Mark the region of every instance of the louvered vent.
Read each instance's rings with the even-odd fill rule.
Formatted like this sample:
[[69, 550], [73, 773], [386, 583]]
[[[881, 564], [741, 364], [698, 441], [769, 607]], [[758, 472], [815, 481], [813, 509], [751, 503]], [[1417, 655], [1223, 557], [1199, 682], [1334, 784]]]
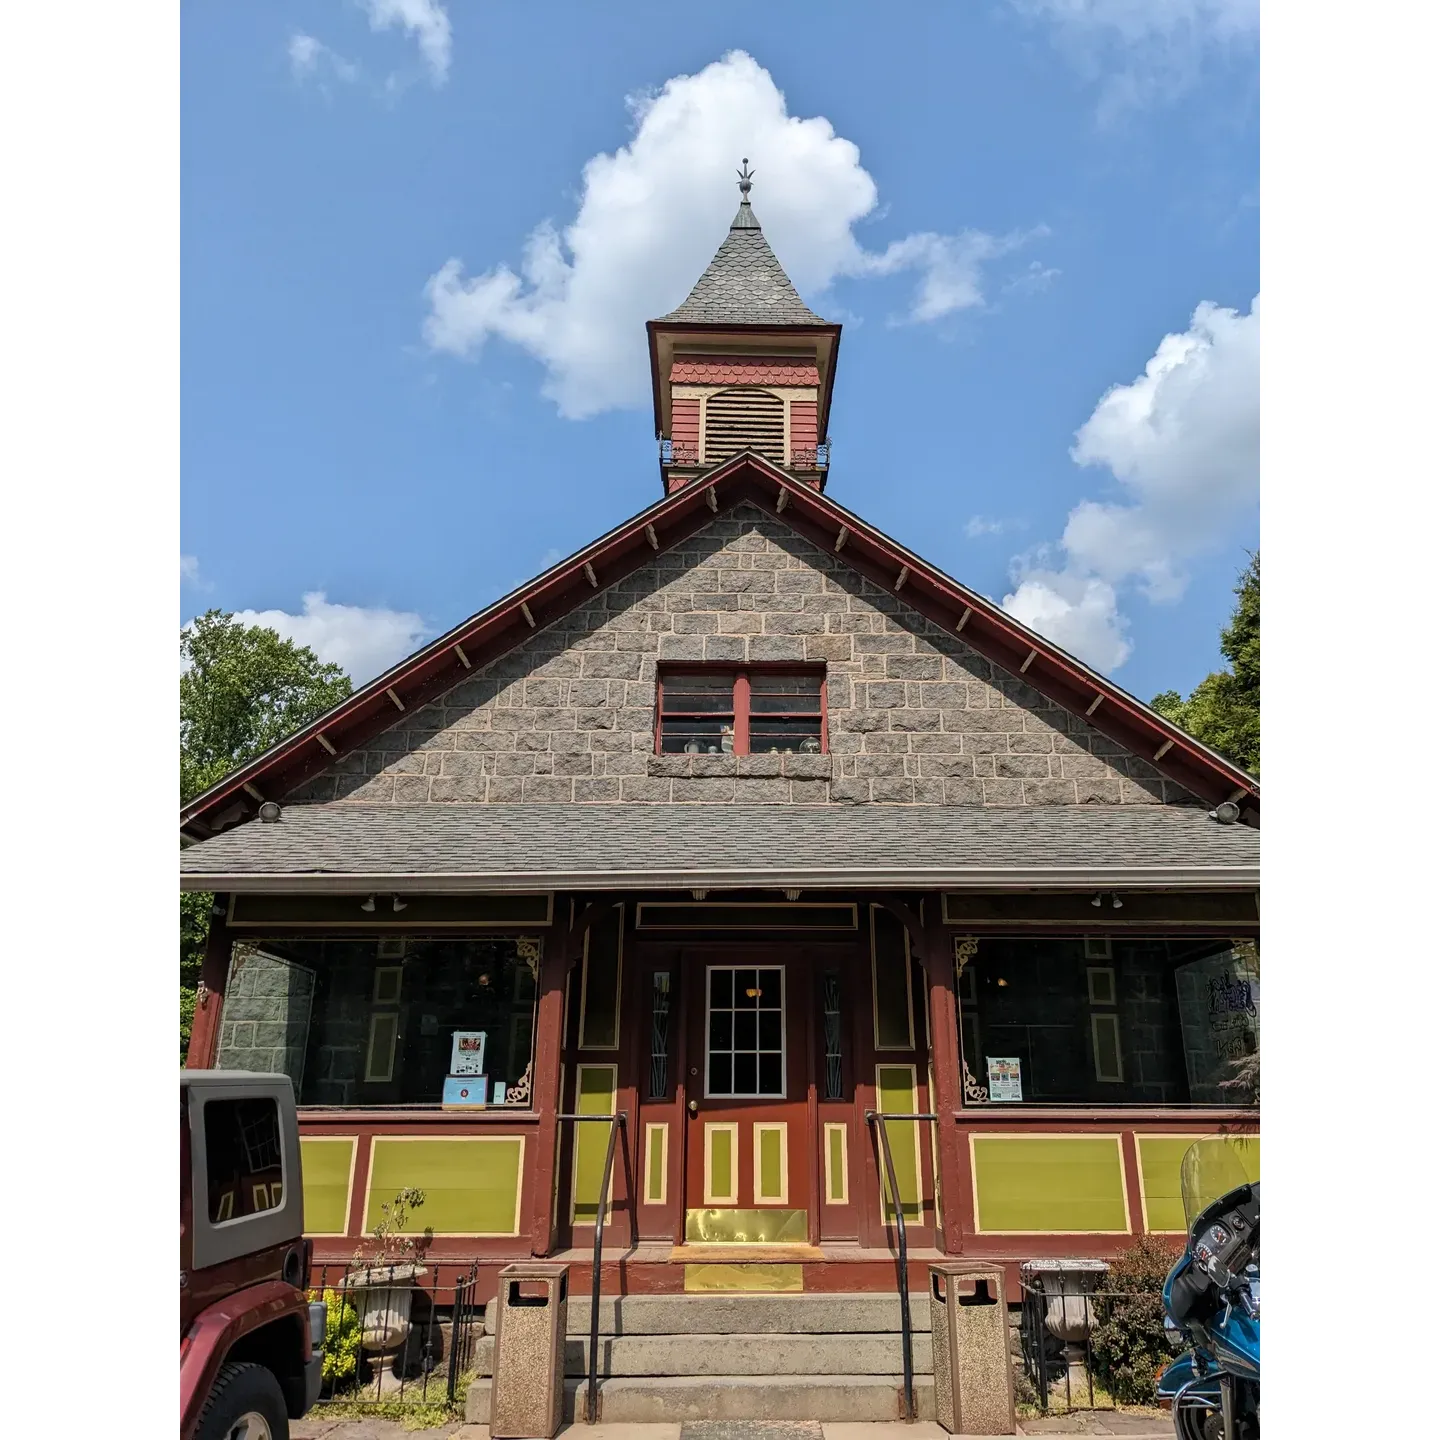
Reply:
[[784, 464], [784, 400], [760, 389], [742, 387], [719, 392], [708, 397], [704, 412], [704, 462], [708, 465], [720, 462], [749, 447], [777, 464]]

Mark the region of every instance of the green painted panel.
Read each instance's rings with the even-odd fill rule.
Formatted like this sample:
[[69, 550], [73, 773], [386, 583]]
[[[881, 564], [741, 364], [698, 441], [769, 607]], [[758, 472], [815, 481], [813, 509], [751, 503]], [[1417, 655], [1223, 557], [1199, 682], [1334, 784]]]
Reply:
[[[887, 1121], [885, 1126], [905, 1219], [918, 1221], [921, 1216], [919, 1189], [920, 1159], [919, 1122]], [[914, 1113], [918, 1110], [913, 1066], [877, 1066], [876, 1092], [877, 1110], [902, 1113]], [[881, 1161], [886, 1218], [893, 1216], [894, 1202]]]
[[977, 1137], [973, 1139], [975, 1184], [978, 1206], [977, 1229], [986, 1233], [1127, 1233], [1129, 1229], [1120, 1146], [1115, 1136], [1035, 1137]]
[[[1201, 1136], [1177, 1137], [1137, 1136], [1141, 1180], [1145, 1203], [1146, 1226], [1149, 1231], [1184, 1233], [1186, 1226], [1180, 1188], [1180, 1169], [1183, 1155]], [[1259, 1181], [1260, 1141], [1258, 1136], [1233, 1138], [1232, 1148], [1248, 1181]]]
[[844, 1203], [846, 1191], [846, 1176], [844, 1131], [836, 1127], [828, 1132], [827, 1194], [831, 1203]]
[[785, 1133], [777, 1129], [768, 1128], [759, 1130], [759, 1171], [757, 1201], [780, 1201], [783, 1197], [782, 1164], [782, 1149]]
[[[575, 1222], [585, 1224], [595, 1224], [609, 1133], [609, 1127], [591, 1123], [575, 1124], [575, 1158], [573, 1190]], [[613, 1065], [578, 1065], [577, 1070], [576, 1114], [610, 1115], [614, 1113], [616, 1070]]]
[[738, 1198], [734, 1175], [733, 1132], [727, 1128], [715, 1128], [708, 1132], [710, 1176], [710, 1191], [712, 1195]]
[[646, 1199], [653, 1203], [660, 1203], [663, 1197], [665, 1188], [665, 1167], [666, 1131], [659, 1129], [647, 1130], [646, 1183]]
[[437, 1235], [514, 1235], [519, 1233], [519, 1195], [523, 1161], [524, 1139], [518, 1136], [435, 1139], [376, 1138], [373, 1145], [367, 1196], [367, 1228], [372, 1228], [381, 1216], [380, 1206], [406, 1187], [416, 1186], [425, 1192], [425, 1204], [408, 1215], [405, 1233], [418, 1233], [430, 1226]]
[[303, 1190], [305, 1232], [314, 1235], [340, 1235], [345, 1234], [352, 1168], [352, 1156], [357, 1142], [354, 1138], [302, 1137], [300, 1143]]

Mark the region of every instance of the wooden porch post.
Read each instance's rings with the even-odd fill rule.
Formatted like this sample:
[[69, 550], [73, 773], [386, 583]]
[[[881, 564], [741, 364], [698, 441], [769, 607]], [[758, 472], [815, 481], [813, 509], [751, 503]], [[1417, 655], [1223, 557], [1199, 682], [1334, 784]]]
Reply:
[[[530, 1226], [531, 1253], [537, 1256], [549, 1255], [554, 1247], [554, 1195], [559, 1135], [558, 1116], [562, 1100], [566, 980], [584, 930], [572, 930], [568, 923], [568, 898], [555, 896], [557, 922], [543, 947], [538, 986], [535, 1047], [531, 1105], [539, 1116]], [[562, 905], [566, 918], [560, 921]]]
[[[232, 937], [221, 915], [212, 914], [201, 969], [189, 1047], [186, 1058], [186, 1068], [213, 1069], [218, 1048], [219, 1031], [232, 948]], [[227, 911], [226, 896], [216, 894], [213, 908]]]
[[961, 1154], [962, 1137], [953, 1115], [961, 1106], [961, 1061], [949, 937], [937, 929], [925, 931], [922, 955], [928, 990], [933, 1076], [932, 1107], [939, 1118], [937, 1126], [938, 1159], [943, 1205], [939, 1222], [946, 1254], [959, 1254], [963, 1251], [962, 1212], [965, 1180]]

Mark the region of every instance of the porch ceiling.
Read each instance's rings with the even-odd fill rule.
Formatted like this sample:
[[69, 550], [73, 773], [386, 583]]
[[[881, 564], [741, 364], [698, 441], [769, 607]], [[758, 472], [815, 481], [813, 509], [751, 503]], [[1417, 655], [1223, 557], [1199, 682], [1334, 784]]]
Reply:
[[1259, 832], [1245, 825], [1219, 825], [1200, 806], [1069, 806], [1004, 808], [924, 806], [548, 805], [365, 806], [354, 804], [291, 806], [276, 823], [250, 822], [181, 851], [181, 889], [231, 892], [343, 893], [396, 888], [435, 893], [509, 890], [683, 888], [1056, 888], [1253, 889], [1259, 885]]

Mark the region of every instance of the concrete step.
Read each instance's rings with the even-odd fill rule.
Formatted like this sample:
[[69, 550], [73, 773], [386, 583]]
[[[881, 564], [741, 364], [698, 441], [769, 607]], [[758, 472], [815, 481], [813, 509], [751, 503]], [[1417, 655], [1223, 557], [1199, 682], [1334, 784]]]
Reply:
[[[858, 1375], [762, 1377], [747, 1375], [696, 1377], [612, 1377], [599, 1384], [599, 1419], [609, 1424], [733, 1420], [892, 1421], [901, 1418], [903, 1381], [898, 1374], [879, 1376]], [[466, 1421], [489, 1424], [491, 1380], [481, 1378], [470, 1385], [466, 1401]], [[915, 1391], [919, 1419], [935, 1419], [933, 1382], [929, 1376], [916, 1376]], [[565, 1380], [565, 1420], [575, 1421], [577, 1396], [583, 1394], [584, 1380]]]
[[[680, 1294], [618, 1297], [602, 1296], [600, 1304], [600, 1331], [602, 1335], [709, 1334], [819, 1334], [900, 1332], [899, 1296], [881, 1293], [802, 1293], [783, 1295], [726, 1295]], [[567, 1333], [572, 1336], [589, 1336], [589, 1294], [572, 1290], [567, 1303]], [[912, 1328], [918, 1333], [930, 1329], [930, 1307], [925, 1292], [910, 1295]], [[486, 1330], [493, 1334], [493, 1314], [487, 1310]]]
[[[898, 1332], [845, 1334], [682, 1334], [601, 1336], [599, 1374], [606, 1376], [659, 1377], [886, 1375], [900, 1373], [903, 1367], [901, 1338]], [[566, 1340], [566, 1374], [572, 1376], [588, 1375], [589, 1336]], [[930, 1333], [918, 1331], [913, 1338], [913, 1363], [916, 1374], [931, 1374], [933, 1367]], [[486, 1377], [493, 1373], [494, 1338], [487, 1336], [478, 1342], [474, 1363], [476, 1373]]]

